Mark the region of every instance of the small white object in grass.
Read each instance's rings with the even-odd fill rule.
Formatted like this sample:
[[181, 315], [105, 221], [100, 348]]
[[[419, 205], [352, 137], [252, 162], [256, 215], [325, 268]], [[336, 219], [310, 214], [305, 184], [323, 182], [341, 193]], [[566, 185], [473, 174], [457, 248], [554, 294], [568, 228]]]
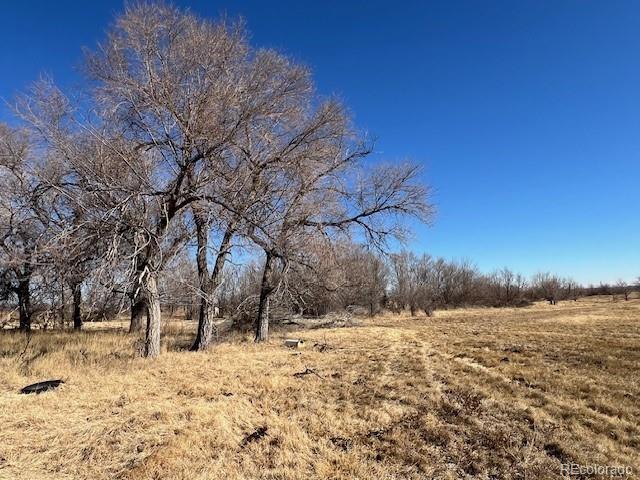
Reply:
[[301, 348], [304, 344], [304, 340], [300, 339], [287, 339], [284, 341], [284, 345], [290, 348]]

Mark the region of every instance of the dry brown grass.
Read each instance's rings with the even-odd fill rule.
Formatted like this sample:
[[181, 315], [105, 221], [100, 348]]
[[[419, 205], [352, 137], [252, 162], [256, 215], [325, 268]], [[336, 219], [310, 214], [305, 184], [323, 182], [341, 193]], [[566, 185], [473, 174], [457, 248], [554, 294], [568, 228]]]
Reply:
[[[471, 309], [437, 313], [434, 318], [383, 317], [354, 328], [303, 330], [296, 334], [307, 341], [300, 354], [282, 347], [283, 332], [275, 333], [270, 344], [257, 346], [246, 338], [237, 336], [203, 354], [181, 350], [188, 344], [192, 326], [172, 323], [165, 328], [164, 354], [156, 362], [133, 358], [133, 339], [111, 325], [81, 334], [37, 332], [26, 349], [24, 336], [5, 332], [0, 335], [0, 479], [280, 479], [347, 478], [357, 479], [560, 478], [560, 463], [627, 465], [640, 473], [640, 300], [610, 302], [609, 298], [549, 305], [540, 304], [523, 309]], [[67, 382], [55, 392], [26, 396], [16, 393], [25, 384], [48, 378], [62, 378]], [[267, 427], [266, 435], [247, 438], [260, 427]], [[308, 368], [316, 373], [294, 376]]]

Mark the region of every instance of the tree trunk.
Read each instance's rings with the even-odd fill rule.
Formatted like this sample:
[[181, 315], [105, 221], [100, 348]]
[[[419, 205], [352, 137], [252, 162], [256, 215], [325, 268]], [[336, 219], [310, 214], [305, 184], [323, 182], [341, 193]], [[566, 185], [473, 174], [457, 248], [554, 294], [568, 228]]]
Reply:
[[142, 283], [147, 265], [146, 257], [139, 253], [136, 259], [136, 271], [134, 279], [132, 283], [130, 297], [131, 301], [130, 316], [130, 322], [129, 333], [139, 333], [145, 331], [145, 316], [147, 315], [148, 311], [145, 295], [144, 286]]
[[195, 214], [198, 244], [197, 261], [201, 299], [197, 335], [194, 343], [191, 348], [192, 351], [200, 351], [205, 349], [211, 344], [215, 330], [215, 311], [218, 304], [216, 297], [216, 291], [222, 282], [222, 276], [224, 264], [229, 253], [230, 246], [234, 231], [232, 223], [228, 226], [222, 239], [211, 276], [209, 276], [206, 254], [208, 243], [208, 225], [197, 213]]
[[161, 313], [160, 302], [157, 285], [157, 280], [155, 274], [149, 273], [144, 282], [145, 298], [147, 310], [147, 320], [144, 350], [144, 356], [150, 358], [154, 358], [160, 355], [160, 345]]
[[18, 288], [16, 292], [18, 299], [18, 307], [20, 311], [20, 331], [25, 332], [29, 332], [31, 329], [31, 270], [29, 266], [26, 266], [24, 273], [18, 280]]
[[65, 280], [63, 275], [59, 279], [60, 289], [60, 300], [61, 304], [60, 313], [60, 323], [62, 328], [64, 328], [66, 319], [66, 307], [65, 284]]
[[145, 326], [144, 320], [147, 310], [145, 302], [141, 297], [136, 300], [132, 301], [131, 308], [131, 315], [129, 333], [134, 333], [143, 331]]
[[416, 306], [412, 303], [410, 303], [410, 313], [413, 318], [416, 314]]
[[198, 328], [197, 335], [194, 343], [191, 348], [192, 351], [201, 351], [206, 349], [210, 344], [216, 331], [215, 322], [215, 304], [210, 298], [204, 297], [201, 300], [199, 315]]
[[269, 321], [270, 299], [268, 295], [264, 296], [261, 294], [260, 302], [259, 306], [257, 324], [256, 331], [255, 342], [264, 342], [268, 340]]
[[29, 283], [27, 282], [20, 281], [20, 284], [18, 288], [18, 304], [20, 312], [20, 331], [27, 332], [31, 330], [31, 295], [29, 291]]
[[73, 299], [73, 322], [75, 331], [80, 331], [82, 327], [81, 307], [82, 297], [81, 287], [81, 283], [75, 283], [72, 285]]
[[258, 316], [256, 324], [256, 329], [255, 342], [263, 342], [268, 340], [269, 318], [270, 300], [270, 296], [273, 291], [273, 287], [271, 285], [271, 280], [273, 269], [273, 264], [274, 258], [271, 253], [267, 253], [266, 260], [261, 285], [260, 298], [258, 312]]

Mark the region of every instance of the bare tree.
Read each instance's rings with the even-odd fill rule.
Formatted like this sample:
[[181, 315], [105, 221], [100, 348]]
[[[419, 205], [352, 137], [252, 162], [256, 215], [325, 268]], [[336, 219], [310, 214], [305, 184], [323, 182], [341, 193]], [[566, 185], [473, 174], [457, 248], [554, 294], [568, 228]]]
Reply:
[[404, 310], [408, 304], [413, 317], [416, 311], [416, 300], [417, 286], [415, 280], [413, 267], [417, 257], [411, 252], [404, 250], [396, 254], [392, 254], [390, 258], [392, 277], [392, 287], [393, 295], [392, 299], [395, 303], [399, 310]]
[[[287, 192], [279, 192], [274, 197], [277, 201], [268, 211], [283, 213], [279, 218], [272, 214], [269, 226], [261, 231], [267, 235], [256, 235], [255, 230], [251, 235], [252, 240], [265, 250], [265, 266], [262, 279], [261, 298], [256, 329], [256, 341], [263, 341], [267, 339], [269, 298], [279, 285], [278, 279], [284, 275], [291, 262], [297, 262], [305, 245], [316, 235], [331, 237], [348, 234], [352, 228], [358, 228], [371, 243], [380, 247], [391, 235], [401, 236], [397, 224], [385, 222], [391, 216], [413, 215], [426, 220], [430, 213], [423, 188], [414, 183], [416, 170], [411, 167], [384, 168], [384, 176], [380, 170], [375, 170], [371, 176], [360, 181], [354, 189], [344, 188], [344, 177], [355, 160], [367, 152], [358, 149], [341, 153], [345, 135], [342, 124], [338, 122], [339, 131], [331, 134], [332, 144], [323, 146], [326, 132], [318, 139], [318, 156], [308, 171], [300, 161], [293, 164], [297, 169], [288, 173]], [[366, 262], [373, 269], [370, 273], [371, 287], [378, 284], [383, 265], [377, 262]], [[369, 306], [372, 314], [376, 311], [373, 289], [369, 288]], [[336, 138], [340, 139], [338, 145], [333, 144]], [[311, 158], [306, 151], [306, 159]]]
[[531, 283], [538, 298], [542, 298], [548, 301], [550, 305], [555, 305], [561, 296], [562, 280], [558, 277], [549, 273], [538, 273], [533, 276]]
[[197, 336], [191, 349], [195, 351], [203, 350], [209, 346], [214, 332], [214, 321], [216, 310], [220, 308], [220, 300], [218, 296], [218, 291], [223, 281], [223, 273], [225, 262], [231, 251], [233, 238], [237, 228], [237, 222], [232, 220], [224, 223], [222, 235], [215, 253], [215, 261], [212, 269], [209, 268], [208, 253], [210, 242], [210, 234], [212, 219], [198, 205], [194, 205], [192, 209], [196, 231], [197, 245], [197, 264], [199, 284], [198, 294], [200, 298], [200, 303]]
[[365, 245], [353, 244], [351, 250], [345, 258], [346, 269], [344, 273], [346, 282], [349, 287], [345, 301], [346, 305], [359, 305], [367, 309], [369, 316], [373, 317], [385, 305], [389, 288], [389, 269], [383, 255]]
[[[356, 228], [368, 242], [380, 248], [390, 236], [403, 236], [401, 216], [427, 220], [432, 213], [415, 167], [408, 165], [376, 167], [365, 174], [360, 162], [371, 151], [352, 129], [343, 107], [335, 101], [318, 102], [308, 70], [274, 52], [249, 49], [242, 26], [208, 22], [170, 6], [141, 4], [128, 8], [115, 22], [103, 43], [86, 55], [87, 92], [78, 107], [49, 82], [42, 82], [20, 100], [17, 110], [49, 152], [62, 160], [63, 172], [50, 186], [63, 194], [78, 211], [85, 231], [98, 232], [108, 247], [99, 255], [102, 277], [131, 298], [132, 331], [140, 327], [143, 312], [147, 314], [144, 355], [151, 357], [159, 355], [161, 314], [158, 279], [168, 263], [182, 250], [196, 230], [201, 314], [195, 348], [206, 348], [212, 332], [210, 313], [234, 236], [249, 239], [265, 253], [255, 340], [266, 340], [270, 296], [277, 290], [290, 264], [303, 261], [305, 245], [314, 238], [334, 239], [353, 235]], [[219, 238], [213, 267], [208, 266], [206, 253]], [[122, 272], [116, 282], [108, 270]]]
[[621, 279], [619, 279], [616, 283], [616, 285], [618, 292], [622, 294], [624, 296], [624, 300], [627, 301], [629, 300], [629, 294], [630, 294], [632, 290], [632, 286], [628, 284], [628, 283]]
[[417, 314], [418, 309], [422, 309], [427, 315], [431, 315], [435, 302], [435, 298], [434, 273], [432, 259], [429, 255], [425, 254], [419, 257], [412, 252], [402, 251], [399, 254], [391, 255], [391, 262], [394, 281], [393, 284], [393, 297], [402, 310], [408, 306], [413, 317]]
[[[235, 160], [223, 154], [236, 134], [246, 125], [245, 117], [255, 105], [248, 87], [253, 59], [248, 57], [248, 50], [241, 27], [204, 21], [172, 7], [142, 4], [130, 8], [116, 21], [106, 40], [96, 51], [87, 53], [86, 70], [91, 81], [89, 94], [94, 110], [89, 118], [74, 117], [77, 132], [68, 132], [38, 113], [49, 108], [53, 98], [68, 111], [68, 102], [56, 89], [48, 88], [56, 94], [31, 98], [22, 115], [59, 150], [72, 165], [76, 180], [72, 185], [72, 197], [81, 189], [94, 193], [92, 209], [104, 211], [101, 220], [112, 237], [112, 258], [120, 260], [128, 258], [131, 282], [127, 289], [132, 299], [132, 309], [138, 313], [147, 309], [145, 356], [157, 356], [160, 348], [160, 308], [157, 281], [166, 264], [188, 240], [188, 206], [209, 194], [217, 182], [225, 182], [224, 174]], [[94, 154], [88, 158], [75, 146], [90, 144]], [[141, 316], [131, 313], [134, 322]]]
[[186, 312], [198, 304], [197, 297], [198, 287], [198, 278], [196, 265], [192, 253], [189, 248], [185, 248], [178, 253], [167, 265], [165, 269], [159, 277], [159, 289], [163, 312], [168, 312], [169, 316], [173, 318], [182, 316], [186, 318]]
[[2, 259], [0, 264], [2, 285], [7, 294], [17, 296], [19, 315], [19, 329], [29, 332], [34, 311], [33, 296], [33, 281], [38, 269], [41, 265], [46, 241], [46, 226], [42, 223], [39, 214], [39, 198], [37, 181], [34, 175], [31, 154], [32, 147], [25, 131], [13, 129], [4, 124], [0, 124], [0, 243]]
[[579, 297], [583, 294], [583, 289], [580, 284], [571, 278], [567, 278], [564, 282], [564, 288], [565, 292], [564, 297], [573, 300], [577, 302]]

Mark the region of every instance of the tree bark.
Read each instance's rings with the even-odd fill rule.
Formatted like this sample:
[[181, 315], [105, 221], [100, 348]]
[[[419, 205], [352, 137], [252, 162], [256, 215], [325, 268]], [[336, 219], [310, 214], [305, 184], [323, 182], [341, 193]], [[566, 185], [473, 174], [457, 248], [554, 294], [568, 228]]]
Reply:
[[138, 298], [137, 300], [133, 300], [131, 306], [131, 315], [129, 333], [140, 332], [144, 330], [145, 324], [144, 319], [147, 312], [146, 305], [144, 299]]
[[129, 333], [137, 333], [145, 331], [145, 317], [147, 314], [147, 305], [144, 296], [144, 289], [142, 283], [146, 262], [143, 256], [139, 255], [136, 260], [136, 275], [134, 283], [132, 287], [131, 300], [131, 311]]
[[234, 231], [232, 224], [228, 226], [222, 239], [211, 276], [209, 276], [206, 254], [208, 243], [208, 226], [201, 216], [195, 214], [198, 244], [197, 263], [199, 277], [201, 299], [197, 335], [194, 343], [191, 348], [192, 352], [204, 350], [211, 344], [215, 330], [215, 310], [218, 305], [216, 297], [216, 291], [222, 282], [222, 272], [229, 250]]
[[159, 356], [160, 352], [161, 311], [156, 276], [152, 273], [148, 273], [144, 281], [145, 299], [147, 310], [147, 321], [144, 350], [144, 356], [148, 358], [154, 358]]
[[196, 338], [191, 348], [192, 351], [198, 351], [203, 350], [210, 344], [213, 331], [213, 319], [210, 314], [210, 306], [211, 300], [207, 293], [210, 290], [209, 285], [209, 279], [207, 255], [207, 250], [209, 238], [209, 226], [200, 209], [196, 206], [192, 209], [196, 226], [197, 248], [196, 260], [198, 272], [199, 286], [201, 298], [198, 319], [198, 326]]
[[198, 329], [195, 341], [191, 348], [192, 351], [201, 351], [206, 349], [211, 343], [216, 331], [215, 322], [215, 303], [208, 298], [202, 298], [200, 307]]
[[73, 322], [75, 331], [80, 331], [82, 327], [81, 304], [82, 300], [81, 283], [75, 283], [72, 285], [73, 299]]
[[19, 330], [22, 331], [27, 332], [31, 330], [31, 309], [30, 286], [30, 275], [24, 275], [19, 279], [18, 286], [16, 293], [18, 298], [19, 308]]
[[269, 320], [270, 296], [273, 291], [271, 280], [273, 269], [273, 264], [274, 258], [271, 253], [267, 253], [266, 260], [261, 285], [260, 298], [258, 312], [258, 316], [256, 324], [256, 329], [255, 342], [264, 342], [268, 340]]
[[62, 328], [64, 328], [66, 319], [66, 304], [65, 287], [66, 283], [63, 275], [59, 279], [60, 291], [60, 301], [61, 305], [60, 310], [60, 324]]
[[20, 281], [20, 285], [18, 287], [18, 305], [20, 312], [20, 331], [27, 332], [31, 330], [31, 295], [29, 291], [29, 283], [27, 282]]
[[269, 322], [270, 299], [268, 295], [264, 296], [261, 294], [260, 302], [259, 306], [257, 324], [256, 331], [255, 342], [264, 342], [268, 340]]
[[184, 310], [185, 320], [189, 321], [193, 320], [194, 314], [194, 309], [193, 302], [190, 303], [190, 304], [184, 307]]

